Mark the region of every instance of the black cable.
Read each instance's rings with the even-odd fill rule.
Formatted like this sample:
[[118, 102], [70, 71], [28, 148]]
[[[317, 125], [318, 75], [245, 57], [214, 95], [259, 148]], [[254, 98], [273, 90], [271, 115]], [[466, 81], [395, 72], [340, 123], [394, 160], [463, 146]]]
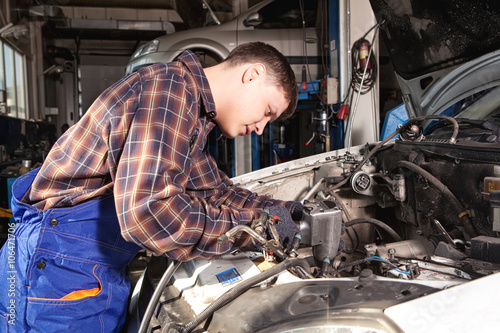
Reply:
[[414, 172], [425, 178], [427, 180], [438, 189], [441, 194], [448, 198], [450, 202], [456, 210], [458, 220], [462, 222], [465, 229], [471, 238], [476, 237], [478, 234], [473, 223], [470, 218], [468, 213], [465, 208], [462, 204], [450, 190], [437, 178], [421, 167], [408, 161], [399, 161], [398, 165]]
[[395, 241], [402, 241], [402, 238], [389, 226], [383, 222], [379, 220], [372, 218], [365, 217], [363, 218], [359, 218], [351, 220], [345, 223], [345, 227], [347, 228], [353, 226], [357, 224], [365, 223], [369, 223], [374, 225], [382, 229], [388, 233]]
[[[350, 229], [346, 229], [346, 233], [349, 238], [351, 242], [352, 248], [351, 250], [345, 250], [343, 251], [347, 254], [351, 254], [355, 252], [358, 248], [360, 244], [360, 240], [359, 235], [356, 230], [357, 229], [352, 228]], [[348, 231], [351, 230], [354, 232], [356, 238], [356, 242], [355, 244], [352, 237]], [[354, 243], [355, 245], [354, 247]]]

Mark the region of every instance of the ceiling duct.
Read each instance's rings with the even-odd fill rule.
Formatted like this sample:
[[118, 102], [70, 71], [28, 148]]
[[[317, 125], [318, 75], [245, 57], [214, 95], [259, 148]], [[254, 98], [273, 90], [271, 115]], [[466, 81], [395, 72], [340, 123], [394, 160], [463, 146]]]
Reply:
[[60, 7], [52, 5], [40, 5], [38, 6], [33, 6], [29, 8], [29, 12], [30, 16], [38, 17], [51, 18], [64, 18], [64, 15]]
[[10, 24], [1, 29], [0, 36], [4, 38], [10, 38], [19, 39], [23, 37], [29, 36], [29, 30], [28, 26], [23, 23], [21, 23], [14, 25]]

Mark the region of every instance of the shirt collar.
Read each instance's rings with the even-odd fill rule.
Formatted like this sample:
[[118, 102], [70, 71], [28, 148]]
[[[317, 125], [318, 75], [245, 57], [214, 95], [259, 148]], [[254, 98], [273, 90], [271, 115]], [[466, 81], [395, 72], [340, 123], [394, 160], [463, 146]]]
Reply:
[[183, 62], [192, 74], [197, 84], [200, 89], [202, 99], [205, 107], [206, 113], [207, 118], [212, 119], [216, 117], [215, 105], [208, 81], [205, 74], [200, 62], [195, 54], [188, 50], [179, 55], [179, 61]]

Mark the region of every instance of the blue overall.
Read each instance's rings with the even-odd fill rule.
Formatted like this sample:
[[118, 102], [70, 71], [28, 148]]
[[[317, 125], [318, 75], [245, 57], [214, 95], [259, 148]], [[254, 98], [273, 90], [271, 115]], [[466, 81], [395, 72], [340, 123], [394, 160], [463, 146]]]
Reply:
[[66, 208], [51, 209], [43, 211], [20, 201], [31, 185], [38, 169], [33, 171], [17, 179], [13, 186], [12, 209], [15, 221], [15, 228], [0, 253], [0, 332], [118, 332], [125, 321], [128, 297], [130, 288], [127, 265], [140, 248], [136, 245], [125, 241], [121, 236], [112, 195]]

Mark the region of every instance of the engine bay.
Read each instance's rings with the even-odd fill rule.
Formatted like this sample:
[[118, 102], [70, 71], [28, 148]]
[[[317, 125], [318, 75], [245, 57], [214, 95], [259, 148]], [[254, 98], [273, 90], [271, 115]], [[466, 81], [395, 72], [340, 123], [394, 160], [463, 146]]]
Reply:
[[[345, 332], [357, 332], [353, 326], [369, 328], [371, 332], [401, 332], [400, 328], [383, 313], [387, 308], [473, 281], [500, 272], [500, 167], [500, 144], [483, 139], [484, 135], [471, 135], [467, 130], [459, 131], [460, 126], [452, 117], [434, 116], [446, 120], [449, 124], [424, 136], [420, 124], [434, 117], [422, 117], [406, 124], [397, 131], [398, 139], [391, 137], [374, 145], [357, 146], [275, 166], [235, 178], [234, 183], [258, 193], [279, 199], [300, 201], [304, 204], [303, 217], [299, 223], [300, 238], [287, 248], [281, 248], [275, 243], [259, 246], [265, 241], [255, 236], [255, 248], [236, 249], [231, 253], [209, 260], [194, 260], [179, 265], [162, 293], [154, 323], [161, 332], [331, 332], [317, 327], [325, 327], [325, 316], [339, 327], [351, 328]], [[230, 241], [235, 232], [256, 233], [246, 226], [221, 236], [221, 241]]]

